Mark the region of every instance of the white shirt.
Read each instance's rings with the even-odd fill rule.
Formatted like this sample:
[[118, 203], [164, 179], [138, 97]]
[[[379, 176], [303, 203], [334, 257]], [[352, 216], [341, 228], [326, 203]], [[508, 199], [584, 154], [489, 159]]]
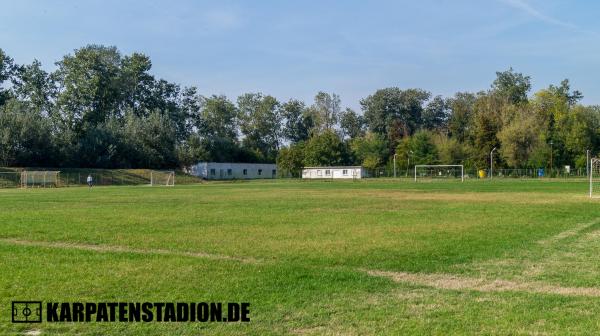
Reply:
[[92, 178], [91, 175], [87, 177], [87, 182], [92, 182]]

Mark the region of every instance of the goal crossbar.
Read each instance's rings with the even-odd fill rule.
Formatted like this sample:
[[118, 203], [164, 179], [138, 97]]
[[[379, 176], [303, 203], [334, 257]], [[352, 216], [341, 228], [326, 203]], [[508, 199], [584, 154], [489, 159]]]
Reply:
[[150, 171], [150, 186], [174, 186], [175, 184], [175, 172], [173, 171]]
[[461, 182], [464, 182], [464, 166], [462, 165], [415, 165], [414, 168], [414, 180], [416, 183], [418, 175], [417, 172], [418, 172], [418, 168], [440, 169], [449, 168], [460, 168], [460, 174]]

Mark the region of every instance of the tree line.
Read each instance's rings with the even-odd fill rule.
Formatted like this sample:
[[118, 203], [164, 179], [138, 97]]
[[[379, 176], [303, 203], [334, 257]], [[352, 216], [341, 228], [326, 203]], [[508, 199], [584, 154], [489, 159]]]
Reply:
[[337, 165], [361, 165], [369, 169], [390, 167], [395, 154], [398, 168], [405, 169], [414, 164], [464, 164], [466, 168], [483, 169], [489, 167], [489, 152], [496, 147], [498, 151], [493, 159], [496, 168], [541, 168], [559, 165], [586, 166], [586, 149], [596, 154], [600, 148], [600, 107], [581, 105], [582, 93], [571, 89], [568, 79], [531, 94], [531, 78], [512, 69], [496, 73], [496, 78], [488, 89], [477, 92], [459, 92], [450, 97], [434, 96], [424, 89], [391, 87], [378, 90], [360, 101], [361, 113], [344, 107], [336, 93], [318, 92], [310, 104], [297, 99], [282, 101], [264, 93], [245, 93], [233, 101], [222, 95], [201, 96], [196, 87], [183, 87], [152, 75], [150, 58], [138, 52], [123, 56], [115, 46], [87, 45], [58, 60], [55, 71], [46, 72], [38, 60], [20, 66], [0, 48], [0, 165], [30, 167], [163, 168], [185, 167], [200, 161], [233, 162], [277, 162], [280, 173], [298, 176], [302, 166]]

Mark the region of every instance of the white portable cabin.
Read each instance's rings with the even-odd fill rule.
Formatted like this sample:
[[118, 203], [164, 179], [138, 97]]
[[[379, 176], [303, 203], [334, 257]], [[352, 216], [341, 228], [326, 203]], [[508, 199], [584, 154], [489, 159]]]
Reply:
[[366, 171], [363, 167], [359, 166], [333, 166], [331, 167], [304, 167], [302, 170], [302, 178], [305, 179], [358, 179], [362, 178], [367, 177]]
[[273, 179], [277, 177], [276, 164], [248, 163], [228, 163], [206, 162], [201, 162], [189, 168], [189, 174], [205, 179], [212, 180], [243, 179]]

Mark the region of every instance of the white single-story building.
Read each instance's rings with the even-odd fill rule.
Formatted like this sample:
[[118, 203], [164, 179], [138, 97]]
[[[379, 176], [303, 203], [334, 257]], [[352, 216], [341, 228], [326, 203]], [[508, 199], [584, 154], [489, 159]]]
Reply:
[[276, 164], [248, 163], [228, 163], [206, 162], [201, 162], [189, 168], [189, 174], [205, 179], [214, 180], [239, 179], [273, 179], [277, 177]]
[[367, 172], [363, 167], [359, 166], [333, 166], [331, 167], [304, 167], [302, 170], [302, 178], [305, 179], [358, 179], [362, 178], [367, 177]]

